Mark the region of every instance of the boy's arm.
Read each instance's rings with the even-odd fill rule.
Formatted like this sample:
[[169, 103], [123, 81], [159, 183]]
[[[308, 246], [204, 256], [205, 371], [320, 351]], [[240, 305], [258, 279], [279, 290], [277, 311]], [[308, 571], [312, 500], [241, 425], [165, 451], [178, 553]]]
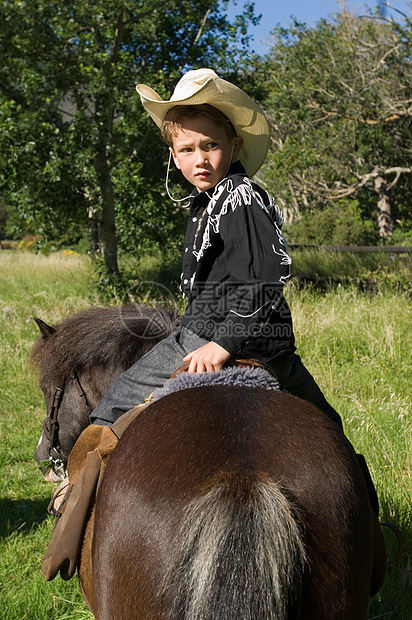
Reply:
[[[222, 348], [228, 357], [235, 355], [250, 341], [258, 343], [259, 351], [266, 347], [268, 356], [273, 356], [275, 350], [292, 347], [293, 333], [289, 308], [283, 296], [283, 287], [290, 275], [290, 257], [276, 218], [271, 217], [261, 199], [253, 190], [251, 184], [245, 179], [237, 180], [230, 192], [224, 191], [218, 199], [210, 219], [211, 230], [221, 238], [221, 251], [216, 260], [206, 282], [202, 283], [201, 271], [198, 275], [200, 291], [196, 291], [196, 280], [192, 289], [193, 297], [185, 311], [181, 324]], [[209, 237], [204, 237], [205, 248], [200, 247], [199, 256], [209, 247]]]
[[227, 277], [225, 284], [226, 291], [221, 300], [221, 308], [226, 317], [219, 325], [211, 340], [234, 355], [253, 334], [258, 335], [262, 325], [266, 323], [274, 310], [283, 312], [283, 287], [290, 275], [290, 259], [283, 236], [278, 226], [259, 203], [258, 198], [254, 193], [237, 192], [239, 199], [234, 208], [230, 206], [220, 219], [219, 231], [225, 247], [219, 260], [224, 261]]

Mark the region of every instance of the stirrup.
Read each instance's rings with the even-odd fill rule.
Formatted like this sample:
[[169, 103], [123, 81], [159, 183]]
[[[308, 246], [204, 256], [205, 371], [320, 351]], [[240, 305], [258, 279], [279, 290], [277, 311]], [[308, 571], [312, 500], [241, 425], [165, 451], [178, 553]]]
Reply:
[[69, 479], [66, 475], [66, 478], [59, 484], [54, 493], [49, 503], [47, 508], [47, 512], [51, 515], [55, 517], [61, 513], [63, 508], [67, 501], [71, 491], [71, 489], [66, 489], [69, 485]]

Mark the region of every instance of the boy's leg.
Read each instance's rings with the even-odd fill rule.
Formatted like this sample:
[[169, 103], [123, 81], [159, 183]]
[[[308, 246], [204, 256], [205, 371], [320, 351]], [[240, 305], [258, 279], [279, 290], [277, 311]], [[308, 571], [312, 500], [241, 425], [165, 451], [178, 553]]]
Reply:
[[342, 422], [340, 416], [336, 411], [327, 401], [313, 377], [306, 368], [298, 355], [293, 354], [272, 359], [267, 364], [274, 372], [280, 384], [281, 388], [296, 396], [308, 401], [315, 405], [320, 409], [342, 428]]
[[155, 346], [130, 368], [119, 376], [90, 415], [90, 423], [102, 425], [111, 425], [122, 415], [144, 401], [155, 389], [161, 387], [176, 369], [182, 365], [184, 357], [190, 352], [204, 345], [207, 341], [183, 327], [180, 331], [174, 332]]

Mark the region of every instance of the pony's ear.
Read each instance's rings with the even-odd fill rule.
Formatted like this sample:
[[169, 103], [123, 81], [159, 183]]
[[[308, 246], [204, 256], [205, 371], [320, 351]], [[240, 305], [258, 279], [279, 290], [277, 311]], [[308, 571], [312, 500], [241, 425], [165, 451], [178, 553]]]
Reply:
[[55, 328], [49, 325], [40, 319], [36, 317], [33, 317], [41, 332], [43, 339], [46, 339], [56, 331]]

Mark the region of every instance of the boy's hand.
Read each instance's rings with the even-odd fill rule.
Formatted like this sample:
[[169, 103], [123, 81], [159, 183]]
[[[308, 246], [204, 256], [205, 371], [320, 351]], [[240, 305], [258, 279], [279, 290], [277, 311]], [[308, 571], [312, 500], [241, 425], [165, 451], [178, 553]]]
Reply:
[[220, 370], [225, 362], [230, 357], [230, 353], [218, 344], [214, 342], [210, 342], [189, 354], [182, 360], [185, 362], [190, 362], [188, 370], [189, 373], [196, 372], [196, 373], [209, 372]]

